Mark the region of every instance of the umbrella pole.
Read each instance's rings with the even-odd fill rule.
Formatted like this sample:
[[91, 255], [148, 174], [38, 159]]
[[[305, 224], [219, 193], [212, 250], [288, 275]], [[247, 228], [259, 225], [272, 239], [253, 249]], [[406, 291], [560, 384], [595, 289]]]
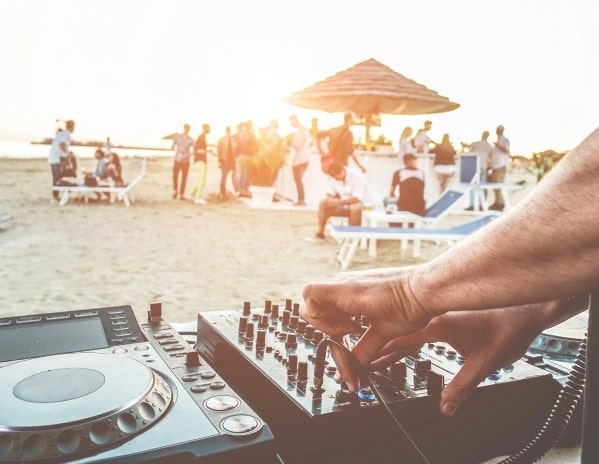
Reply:
[[367, 151], [370, 150], [370, 126], [371, 125], [367, 124], [365, 126], [365, 147]]

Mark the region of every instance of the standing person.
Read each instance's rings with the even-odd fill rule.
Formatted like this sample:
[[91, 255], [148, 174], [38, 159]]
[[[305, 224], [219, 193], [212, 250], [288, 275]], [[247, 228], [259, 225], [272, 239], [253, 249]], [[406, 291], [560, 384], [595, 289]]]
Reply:
[[108, 138], [107, 136], [105, 143], [104, 144], [103, 150], [106, 156], [108, 157], [111, 153], [113, 146], [109, 136]]
[[290, 147], [293, 151], [293, 157], [292, 164], [293, 176], [297, 192], [297, 201], [294, 205], [301, 206], [305, 205], [305, 192], [302, 178], [308, 166], [310, 159], [310, 150], [312, 138], [307, 128], [301, 125], [296, 115], [291, 115], [289, 119], [292, 126], [296, 130], [290, 142]]
[[410, 138], [414, 130], [410, 127], [405, 127], [402, 131], [399, 139], [398, 156], [398, 161], [403, 164], [404, 155], [409, 154], [415, 154], [415, 149]]
[[[496, 129], [497, 140], [494, 145], [491, 155], [491, 181], [495, 183], [502, 183], [504, 182], [510, 158], [510, 141], [503, 135], [504, 131], [504, 125], [499, 125]], [[494, 189], [495, 201], [488, 209], [494, 210], [503, 211], [504, 207], [504, 200], [500, 189]]]
[[[189, 134], [190, 128], [190, 124], [184, 124], [183, 133], [175, 134], [173, 141], [172, 148], [175, 152], [173, 168], [173, 191], [172, 198], [175, 199], [185, 200], [185, 188], [189, 169], [190, 157], [192, 153], [194, 142], [193, 138]], [[179, 177], [181, 178], [179, 184]]]
[[239, 124], [239, 131], [236, 137], [235, 151], [236, 161], [236, 165], [235, 169], [238, 174], [237, 181], [238, 192], [240, 197], [252, 198], [249, 189], [250, 181], [248, 172], [244, 164], [246, 159], [254, 155], [257, 150], [257, 141], [253, 131], [253, 125], [250, 120]]
[[489, 133], [488, 131], [484, 131], [481, 136], [480, 140], [473, 142], [469, 145], [470, 151], [472, 154], [476, 154], [478, 156], [479, 164], [479, 182], [487, 182], [487, 173], [489, 169], [490, 165], [490, 160], [493, 149], [492, 145], [488, 141]]
[[450, 139], [449, 133], [443, 135], [441, 143], [437, 145], [430, 151], [435, 154], [434, 164], [434, 168], [439, 184], [439, 191], [441, 195], [444, 192], [455, 175], [456, 169], [455, 158], [456, 152]]
[[[599, 454], [599, 442], [596, 437], [599, 419], [597, 365], [599, 335], [597, 298], [599, 294], [599, 191], [595, 183], [599, 173], [599, 129], [595, 129], [583, 142], [565, 156], [524, 201], [486, 226], [473, 233], [430, 261], [421, 265], [339, 274], [333, 282], [309, 283], [303, 289], [304, 307], [299, 309], [301, 317], [329, 336], [336, 337], [360, 331], [359, 318], [366, 317], [371, 324], [351, 350], [361, 365], [375, 370], [413, 352], [427, 342], [446, 342], [457, 348], [466, 361], [458, 373], [441, 392], [439, 408], [443, 415], [452, 416], [488, 375], [522, 357], [539, 333], [588, 308], [588, 294], [592, 293], [589, 315], [582, 437], [582, 463], [595, 463]], [[356, 391], [359, 381], [351, 366], [341, 361], [336, 365], [351, 391]], [[536, 462], [530, 456], [525, 462]]]
[[413, 142], [415, 149], [417, 153], [429, 153], [432, 141], [427, 132], [432, 128], [432, 121], [428, 120], [424, 122], [423, 128], [419, 129], [417, 132]]
[[318, 212], [318, 230], [315, 238], [322, 239], [326, 238], [324, 232], [328, 219], [333, 216], [339, 216], [348, 218], [349, 225], [361, 225], [362, 219], [362, 210], [367, 189], [365, 176], [357, 169], [352, 166], [346, 166], [336, 161], [329, 166], [327, 171], [330, 178], [329, 190], [325, 198], [320, 201]]
[[359, 161], [354, 152], [354, 143], [353, 134], [350, 129], [354, 122], [354, 116], [350, 113], [344, 113], [344, 124], [333, 128], [329, 130], [320, 132], [318, 137], [328, 137], [328, 151], [334, 156], [334, 160], [347, 167], [350, 156], [356, 165], [362, 172], [366, 171]]
[[[221, 171], [221, 175], [219, 197], [220, 200], [227, 200], [227, 194], [226, 183], [229, 172], [232, 172], [232, 177], [234, 180], [235, 174], [235, 157], [234, 138], [231, 133], [231, 127], [227, 126], [225, 130], [225, 135], [218, 140], [217, 145], [217, 152], [219, 167]], [[233, 180], [234, 187], [235, 190], [235, 183]]]
[[[50, 165], [52, 176], [52, 186], [56, 186], [61, 176], [61, 161], [67, 158], [71, 142], [71, 135], [75, 128], [75, 121], [71, 120], [67, 120], [64, 129], [57, 131], [51, 145], [48, 158], [48, 164]], [[52, 191], [53, 197], [52, 201], [55, 202], [59, 199], [58, 191]]]
[[194, 148], [194, 168], [196, 172], [197, 178], [196, 184], [192, 190], [191, 195], [195, 204], [207, 204], [206, 200], [202, 198], [203, 192], [205, 187], [207, 174], [207, 142], [206, 137], [210, 132], [210, 128], [209, 124], [203, 124], [201, 133], [196, 140]]

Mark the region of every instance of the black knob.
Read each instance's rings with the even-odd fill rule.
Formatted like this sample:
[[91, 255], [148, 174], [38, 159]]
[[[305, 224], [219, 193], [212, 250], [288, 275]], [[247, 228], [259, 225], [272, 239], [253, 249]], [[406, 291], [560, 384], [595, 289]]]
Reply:
[[265, 300], [264, 313], [266, 314], [270, 314], [272, 310], [272, 301], [270, 300]]
[[308, 340], [313, 338], [315, 331], [315, 327], [310, 324], [308, 324], [305, 329], [304, 335], [307, 340], [308, 338]]
[[243, 305], [243, 315], [245, 316], [249, 316], [251, 313], [251, 302], [247, 301], [245, 301]]
[[297, 332], [301, 334], [304, 334], [305, 331], [307, 326], [307, 322], [304, 320], [299, 319], [297, 327]]
[[315, 344], [316, 344], [320, 343], [323, 339], [324, 338], [324, 334], [323, 332], [319, 330], [315, 330], [314, 333], [313, 340]]
[[297, 335], [294, 333], [288, 333], [287, 335], [286, 342], [285, 344], [286, 348], [292, 348], [297, 347]]
[[419, 377], [423, 378], [427, 376], [431, 369], [431, 361], [428, 359], [417, 359], [415, 362], [414, 369], [414, 373]]
[[254, 336], [254, 324], [253, 322], [249, 322], [247, 323], [246, 332], [246, 338], [253, 338]]
[[148, 312], [148, 322], [151, 324], [159, 324], [161, 320], [162, 316], [162, 306], [160, 302], [152, 302], [154, 303], [150, 303], [150, 309]]
[[284, 310], [283, 312], [282, 321], [283, 325], [288, 325], [290, 320], [291, 312], [287, 310]]
[[259, 327], [268, 327], [269, 323], [269, 316], [265, 314], [262, 314], [260, 318]]
[[299, 312], [300, 304], [298, 303], [293, 303], [292, 315], [299, 316]]
[[292, 308], [292, 300], [290, 299], [286, 299], [285, 302], [285, 310], [287, 310], [291, 312]]
[[245, 316], [241, 316], [239, 319], [239, 323], [238, 330], [240, 332], [245, 332], [247, 328], [248, 320], [249, 319]]
[[297, 372], [298, 364], [298, 355], [296, 354], [290, 354], [288, 358], [288, 360], [287, 371], [288, 375], [293, 375]]
[[274, 319], [278, 319], [279, 317], [279, 305], [277, 304], [273, 304], [272, 306], [272, 310], [271, 317]]
[[299, 361], [298, 366], [297, 378], [301, 381], [306, 381], [308, 378], [308, 362], [306, 361]]
[[256, 345], [259, 347], [261, 347], [265, 345], [266, 337], [266, 330], [264, 329], [258, 329], [256, 339]]
[[436, 397], [440, 396], [442, 391], [444, 387], [444, 377], [440, 374], [433, 371], [429, 371], [427, 379], [427, 394]]
[[407, 371], [406, 364], [400, 361], [397, 361], [391, 365], [390, 370], [390, 376], [393, 381], [405, 381]]
[[292, 315], [290, 318], [289, 323], [289, 327], [293, 329], [296, 329], [298, 325], [299, 319], [299, 317], [297, 316]]
[[188, 368], [190, 368], [197, 367], [201, 365], [199, 354], [197, 351], [186, 352], [186, 359], [185, 363]]

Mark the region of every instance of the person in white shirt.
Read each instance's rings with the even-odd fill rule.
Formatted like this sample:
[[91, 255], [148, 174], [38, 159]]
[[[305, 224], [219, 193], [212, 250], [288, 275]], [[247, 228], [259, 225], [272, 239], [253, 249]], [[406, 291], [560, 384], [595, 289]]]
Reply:
[[330, 185], [326, 197], [320, 201], [318, 212], [318, 229], [316, 237], [320, 239], [325, 239], [324, 231], [326, 224], [329, 218], [333, 216], [347, 217], [350, 225], [361, 225], [363, 204], [366, 199], [367, 192], [366, 185], [366, 179], [362, 172], [352, 166], [346, 166], [338, 162], [334, 162], [327, 168], [327, 173], [330, 177]]
[[419, 129], [413, 141], [415, 149], [417, 153], [428, 153], [430, 149], [430, 144], [432, 143], [432, 139], [428, 136], [428, 132], [432, 126], [432, 121], [428, 120], [424, 122], [424, 127], [421, 129]]
[[[510, 158], [510, 141], [503, 135], [504, 131], [504, 125], [499, 125], [496, 130], [497, 138], [491, 154], [491, 181], [497, 183], [502, 183], [504, 182]], [[504, 208], [504, 200], [500, 189], [494, 189], [495, 201], [488, 209], [502, 211]]]
[[405, 127], [402, 131], [399, 140], [398, 159], [401, 165], [403, 165], [403, 159], [404, 155], [409, 154], [415, 154], [415, 149], [410, 138], [413, 132], [412, 127]]
[[[52, 185], [56, 186], [60, 178], [61, 172], [61, 160], [68, 158], [67, 157], [71, 142], [71, 134], [75, 128], [75, 121], [69, 119], [66, 123], [65, 128], [58, 131], [55, 136], [51, 145], [48, 158], [48, 164], [50, 165], [52, 176]], [[53, 197], [53, 201], [58, 201], [58, 192], [52, 190]]]

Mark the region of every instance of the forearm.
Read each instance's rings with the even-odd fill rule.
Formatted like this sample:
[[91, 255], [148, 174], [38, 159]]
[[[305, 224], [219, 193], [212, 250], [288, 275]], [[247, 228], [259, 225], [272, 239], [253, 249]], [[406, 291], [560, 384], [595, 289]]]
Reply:
[[599, 131], [596, 130], [563, 160], [524, 201], [480, 231], [463, 240], [422, 267], [412, 276], [410, 285], [415, 296], [431, 316], [455, 309], [462, 310], [510, 306], [562, 298], [587, 291], [599, 282], [599, 189], [596, 185], [599, 174]]

